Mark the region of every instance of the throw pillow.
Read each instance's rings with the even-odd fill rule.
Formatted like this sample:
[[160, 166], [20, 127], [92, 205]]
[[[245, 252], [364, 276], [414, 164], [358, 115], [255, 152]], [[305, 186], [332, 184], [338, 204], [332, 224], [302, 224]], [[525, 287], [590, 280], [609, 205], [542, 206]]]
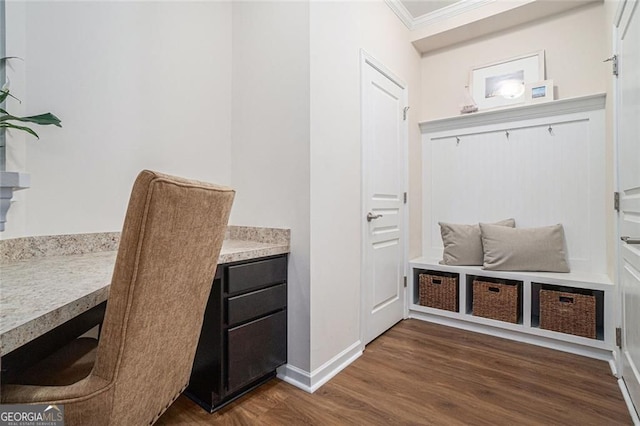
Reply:
[[536, 228], [512, 228], [480, 223], [484, 255], [483, 268], [489, 270], [526, 271], [564, 272], [570, 271], [566, 256], [564, 232], [561, 224]]
[[[444, 249], [443, 254], [443, 259], [439, 264], [460, 266], [465, 265], [483, 265], [483, 251], [479, 224], [471, 225], [439, 222]], [[504, 226], [513, 228], [515, 225], [515, 220], [511, 218], [494, 223], [498, 226]]]

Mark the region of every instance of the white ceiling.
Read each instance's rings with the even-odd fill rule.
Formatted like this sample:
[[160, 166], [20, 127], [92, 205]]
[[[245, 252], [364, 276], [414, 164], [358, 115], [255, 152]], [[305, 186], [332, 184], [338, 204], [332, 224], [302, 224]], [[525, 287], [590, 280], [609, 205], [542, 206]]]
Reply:
[[413, 18], [416, 18], [442, 8], [458, 2], [460, 0], [401, 0], [401, 2], [405, 7], [409, 11]]

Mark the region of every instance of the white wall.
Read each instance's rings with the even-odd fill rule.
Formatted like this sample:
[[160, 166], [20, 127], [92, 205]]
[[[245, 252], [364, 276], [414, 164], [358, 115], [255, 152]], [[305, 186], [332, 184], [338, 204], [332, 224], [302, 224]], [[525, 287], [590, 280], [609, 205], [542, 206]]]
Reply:
[[7, 54], [25, 58], [24, 64], [16, 63], [16, 72], [10, 73], [15, 93], [23, 99], [23, 113], [54, 112], [62, 121], [63, 129], [44, 127], [39, 129], [40, 141], [14, 133], [9, 141], [7, 170], [31, 172], [32, 188], [19, 194], [11, 209], [3, 238], [22, 236], [111, 231], [120, 231], [132, 183], [139, 170], [146, 168], [224, 184], [230, 184], [231, 99], [231, 4], [215, 2], [78, 2], [56, 1], [52, 2], [7, 2]]
[[422, 121], [458, 115], [462, 101], [464, 87], [468, 84], [471, 67], [545, 49], [546, 61], [546, 77], [554, 80], [554, 84], [557, 88], [556, 99], [561, 99], [605, 92], [610, 69], [609, 65], [602, 62], [611, 52], [610, 46], [607, 42], [607, 32], [610, 28], [606, 24], [604, 6], [601, 2], [590, 5], [474, 40], [425, 54], [422, 59], [422, 83], [420, 120]]
[[304, 371], [309, 369], [310, 314], [309, 269], [309, 223], [310, 219], [309, 178], [309, 2], [234, 2], [233, 7], [233, 63], [231, 181], [237, 192], [230, 223], [238, 225], [286, 227], [291, 229], [291, 253], [289, 261], [288, 302], [288, 364]]
[[[311, 2], [310, 12], [311, 94], [311, 371], [317, 370], [347, 348], [357, 343], [360, 337], [361, 233], [361, 200], [360, 69], [359, 56], [361, 47], [381, 62], [409, 85], [410, 104], [414, 109], [409, 110], [409, 149], [410, 167], [419, 167], [420, 143], [415, 111], [419, 105], [420, 57], [409, 41], [409, 32], [384, 2]], [[420, 244], [420, 221], [417, 210], [412, 210], [410, 219], [411, 239], [412, 256], [418, 255]], [[410, 182], [410, 203], [420, 206], [419, 172]]]
[[[358, 341], [360, 330], [360, 94], [359, 53], [363, 47], [409, 83], [411, 102], [417, 109], [419, 90], [419, 56], [408, 41], [408, 31], [384, 3], [318, 2], [239, 2], [233, 4], [233, 49], [232, 184], [238, 192], [232, 216], [232, 223], [268, 226], [284, 226], [292, 228], [292, 247], [289, 270], [289, 364], [309, 374]], [[411, 148], [419, 168], [419, 134], [414, 115], [410, 114]], [[415, 215], [414, 224], [418, 230], [413, 239], [413, 252], [420, 252], [420, 219]], [[418, 204], [420, 191], [417, 180], [411, 189]]]
[[[360, 48], [364, 48], [409, 83], [411, 103], [417, 110], [419, 91], [419, 56], [408, 41], [409, 32], [384, 3], [320, 2], [239, 2], [233, 4], [233, 50], [232, 185], [238, 190], [232, 218], [232, 223], [268, 226], [284, 226], [292, 228], [292, 246], [289, 270], [289, 364], [308, 375], [358, 341], [360, 330], [360, 154]], [[414, 114], [410, 114], [411, 148], [419, 168], [419, 134]], [[417, 229], [412, 245], [415, 256], [420, 250], [420, 219], [416, 214], [412, 223]], [[411, 188], [412, 200], [419, 204], [419, 177]]]
[[32, 188], [17, 193], [2, 238], [120, 230], [133, 179], [141, 169], [148, 168], [232, 186], [238, 190], [230, 223], [241, 225], [287, 227], [292, 229], [289, 303], [290, 363], [306, 371], [309, 367], [309, 34], [308, 3], [266, 2], [52, 2], [7, 2], [7, 54], [23, 57], [25, 62], [16, 62], [11, 73], [13, 91], [21, 96], [24, 104], [12, 106], [22, 114], [51, 111], [62, 119], [63, 128], [39, 128], [40, 142], [15, 132], [9, 140], [8, 169], [31, 172]]

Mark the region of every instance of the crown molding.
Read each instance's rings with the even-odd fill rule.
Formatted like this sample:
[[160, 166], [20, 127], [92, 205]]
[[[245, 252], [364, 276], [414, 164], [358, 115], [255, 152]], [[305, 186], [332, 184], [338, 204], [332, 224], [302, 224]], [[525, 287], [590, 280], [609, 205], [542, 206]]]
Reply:
[[414, 19], [410, 12], [406, 8], [401, 2], [400, 0], [385, 0], [385, 2], [389, 7], [398, 17], [405, 25], [409, 30], [413, 30]]
[[461, 0], [455, 3], [429, 13], [414, 18], [404, 5], [400, 0], [385, 0], [385, 2], [404, 24], [410, 30], [412, 30], [432, 25], [462, 14], [467, 13], [476, 9], [495, 2], [496, 0]]

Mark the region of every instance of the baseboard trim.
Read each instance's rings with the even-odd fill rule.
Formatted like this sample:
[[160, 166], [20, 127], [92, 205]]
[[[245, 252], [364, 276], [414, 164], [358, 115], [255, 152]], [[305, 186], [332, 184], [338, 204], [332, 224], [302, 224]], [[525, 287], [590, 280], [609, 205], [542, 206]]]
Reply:
[[500, 328], [492, 327], [453, 318], [427, 314], [414, 311], [410, 311], [409, 317], [411, 318], [480, 333], [544, 347], [609, 362], [613, 360], [614, 354], [609, 350], [589, 347], [562, 341]]
[[350, 364], [362, 355], [363, 348], [361, 342], [357, 341], [321, 366], [310, 373], [291, 364], [287, 364], [279, 369], [277, 377], [284, 381], [309, 393], [313, 393]]
[[620, 376], [618, 373], [617, 365], [617, 361], [614, 353], [613, 359], [609, 360], [609, 365], [613, 376], [617, 377], [615, 378], [620, 378]]
[[309, 393], [312, 393], [310, 383], [310, 373], [307, 371], [299, 368], [290, 364], [287, 364], [277, 369], [277, 377], [282, 380], [292, 385]]
[[619, 386], [625, 402], [629, 411], [632, 420], [635, 426], [640, 426], [640, 419], [639, 415], [634, 406], [623, 379], [621, 377], [618, 381]]

